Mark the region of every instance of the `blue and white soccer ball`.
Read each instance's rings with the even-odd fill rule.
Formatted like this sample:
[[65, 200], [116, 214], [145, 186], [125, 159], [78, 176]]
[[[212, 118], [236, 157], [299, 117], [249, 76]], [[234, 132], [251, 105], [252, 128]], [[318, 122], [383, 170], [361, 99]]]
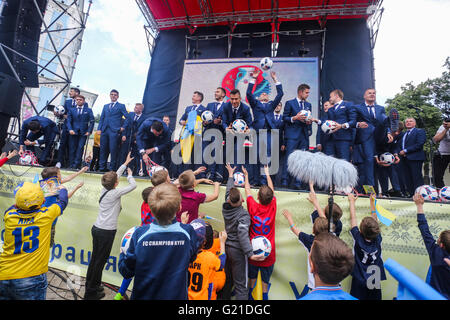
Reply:
[[243, 173], [241, 172], [236, 172], [233, 174], [234, 184], [236, 186], [243, 186], [245, 183], [245, 177]]
[[311, 111], [307, 110], [301, 110], [300, 113], [300, 115], [306, 116], [306, 119], [304, 120], [310, 120], [312, 119], [312, 115]]
[[450, 186], [446, 186], [442, 188], [441, 187], [439, 194], [440, 200], [443, 202], [450, 202]]
[[439, 195], [437, 189], [429, 185], [424, 185], [419, 187], [418, 187], [415, 192], [416, 193], [421, 195], [424, 199], [424, 200], [435, 201], [439, 199]]
[[264, 253], [264, 257], [266, 258], [270, 255], [272, 247], [270, 242], [266, 237], [262, 236], [257, 236], [253, 238], [251, 242], [254, 254], [257, 255]]
[[127, 231], [122, 238], [121, 243], [120, 252], [126, 254], [130, 244], [130, 240], [133, 234], [138, 227], [136, 226], [134, 226]]
[[213, 121], [213, 117], [214, 117], [213, 113], [209, 110], [204, 111], [201, 115], [201, 117], [202, 121], [203, 121], [209, 124], [210, 123]]
[[266, 71], [272, 68], [273, 64], [273, 62], [269, 57], [265, 57], [260, 60], [260, 66], [262, 70]]
[[60, 115], [60, 116], [65, 114], [65, 110], [64, 106], [60, 105], [58, 107], [57, 105], [54, 109], [54, 113], [58, 115]]
[[380, 155], [380, 161], [381, 161], [385, 163], [390, 165], [394, 163], [395, 162], [395, 158], [394, 155], [388, 152], [386, 152]]
[[247, 125], [245, 121], [241, 119], [237, 119], [232, 123], [232, 127], [235, 132], [239, 133], [243, 133], [245, 130]]
[[336, 122], [331, 120], [326, 120], [321, 126], [321, 130], [326, 134], [331, 134], [332, 130], [334, 130], [336, 126]]

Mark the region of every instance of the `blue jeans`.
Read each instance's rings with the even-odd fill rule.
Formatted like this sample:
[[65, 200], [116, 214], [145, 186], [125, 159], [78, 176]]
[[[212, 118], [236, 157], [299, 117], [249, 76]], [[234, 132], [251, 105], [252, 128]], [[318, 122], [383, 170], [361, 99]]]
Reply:
[[0, 300], [46, 300], [47, 282], [47, 277], [45, 272], [43, 274], [36, 276], [19, 279], [5, 280], [0, 280]]

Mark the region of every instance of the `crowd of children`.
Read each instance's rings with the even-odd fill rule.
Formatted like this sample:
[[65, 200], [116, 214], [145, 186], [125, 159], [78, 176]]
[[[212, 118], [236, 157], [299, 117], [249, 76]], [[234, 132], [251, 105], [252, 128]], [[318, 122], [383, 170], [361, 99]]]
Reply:
[[[127, 250], [120, 253], [118, 270], [124, 279], [116, 299], [122, 299], [130, 283], [134, 281], [130, 299], [199, 300], [231, 299], [244, 300], [251, 299], [258, 273], [261, 275], [263, 300], [269, 299], [270, 281], [276, 261], [275, 222], [278, 208], [274, 188], [267, 166], [263, 169], [268, 183], [260, 187], [254, 199], [250, 185], [248, 172], [242, 168], [245, 178], [243, 199], [240, 188], [235, 186], [233, 177], [236, 167], [227, 164], [228, 178], [222, 209], [224, 230], [214, 230], [199, 210], [201, 204], [218, 200], [220, 183], [205, 179], [196, 179], [197, 175], [206, 171], [204, 167], [183, 172], [173, 182], [166, 170], [155, 171], [151, 178], [152, 186], [142, 189], [141, 222], [130, 238]], [[295, 225], [292, 213], [285, 209], [281, 210], [291, 230], [308, 252], [307, 272], [309, 281], [300, 300], [382, 300], [381, 281], [386, 280], [382, 256], [382, 238], [375, 210], [375, 195], [370, 197], [371, 213], [358, 224], [356, 213], [357, 196], [349, 192], [350, 233], [353, 239], [352, 248], [339, 238], [343, 228], [341, 220], [343, 213], [338, 204], [333, 205], [330, 219], [329, 205], [321, 208], [311, 182], [308, 200], [314, 208], [311, 217], [313, 225], [311, 234], [302, 231]], [[63, 179], [58, 168], [43, 168], [41, 183], [24, 182], [15, 189], [15, 204], [6, 210], [4, 217], [5, 226], [3, 250], [0, 256], [0, 300], [13, 299], [46, 299], [49, 252], [54, 240], [56, 221], [67, 206], [70, 198], [83, 184], [79, 184], [69, 193], [63, 184], [86, 172], [86, 168]], [[103, 187], [99, 195], [99, 211], [92, 229], [92, 251], [86, 276], [85, 300], [97, 300], [106, 296], [101, 282], [103, 269], [111, 252], [118, 225], [118, 218], [122, 208], [120, 199], [138, 187], [128, 166], [133, 159], [129, 153], [125, 161], [116, 172], [111, 171], [103, 174], [101, 181]], [[431, 234], [423, 210], [424, 199], [417, 193], [413, 199], [417, 207], [418, 226], [431, 261], [431, 274], [429, 284], [446, 298], [450, 298], [450, 230], [443, 231], [436, 242]], [[256, 236], [265, 236], [270, 242], [272, 249], [268, 256], [254, 253], [251, 242]], [[197, 192], [194, 188], [200, 183], [214, 184], [212, 194]], [[343, 291], [340, 284], [348, 275], [352, 276], [350, 293]], [[127, 170], [128, 185], [118, 188], [119, 178]], [[56, 188], [49, 193], [43, 186], [50, 181], [57, 181]], [[11, 154], [0, 160], [0, 165], [15, 155]]]

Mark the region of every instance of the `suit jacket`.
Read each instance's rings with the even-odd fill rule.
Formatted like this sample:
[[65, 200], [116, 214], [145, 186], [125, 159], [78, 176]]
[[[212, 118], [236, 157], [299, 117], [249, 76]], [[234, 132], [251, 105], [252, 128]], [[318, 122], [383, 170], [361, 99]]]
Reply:
[[[153, 117], [149, 117], [143, 121], [138, 130], [136, 137], [137, 146], [139, 151], [144, 150], [150, 147], [157, 147], [159, 152], [165, 152], [170, 147], [171, 143], [171, 135], [170, 130], [167, 126], [161, 119]], [[163, 124], [163, 132], [159, 136], [155, 136], [151, 131], [151, 127], [155, 119]]]
[[303, 109], [295, 97], [293, 100], [288, 100], [285, 104], [283, 114], [283, 119], [285, 123], [285, 139], [299, 139], [302, 135], [302, 133], [304, 137], [310, 137], [312, 130], [312, 125], [309, 125], [299, 120], [294, 120], [292, 123], [291, 118], [295, 116], [302, 110], [308, 110], [312, 112], [312, 107], [310, 103], [304, 100]]
[[[224, 106], [226, 102], [222, 102], [220, 109], [217, 109], [219, 102], [215, 101], [217, 102], [212, 102], [207, 104], [206, 109], [212, 112], [214, 116], [213, 118], [215, 119], [220, 118], [222, 119], [223, 117], [223, 106]], [[211, 123], [205, 126], [205, 130], [210, 129], [217, 129], [221, 131], [223, 134], [224, 130], [222, 124], [217, 124]]]
[[336, 122], [340, 124], [348, 123], [349, 127], [348, 129], [341, 128], [341, 129], [331, 135], [334, 140], [353, 141], [354, 137], [352, 130], [356, 125], [356, 111], [351, 102], [344, 101], [338, 106], [334, 106], [328, 110], [328, 119]]
[[250, 110], [249, 106], [241, 102], [237, 112], [236, 118], [234, 120], [233, 112], [233, 108], [231, 102], [228, 102], [224, 104], [226, 105], [222, 105], [223, 110], [222, 117], [222, 125], [224, 129], [224, 130], [237, 119], [241, 119], [244, 120], [249, 128], [252, 128], [253, 119]]
[[378, 105], [374, 105], [375, 109], [376, 119], [369, 113], [367, 105], [364, 102], [363, 104], [354, 106], [356, 113], [356, 119], [355, 128], [357, 122], [366, 122], [369, 126], [366, 128], [356, 128], [355, 144], [362, 143], [368, 140], [373, 136], [378, 143], [383, 143], [382, 138], [383, 139], [387, 132], [390, 132], [388, 118], [385, 113], [385, 108]]
[[68, 113], [68, 117], [66, 123], [68, 131], [73, 130], [77, 134], [83, 135], [87, 132], [92, 133], [94, 126], [95, 121], [92, 109], [91, 109], [84, 104], [81, 115], [78, 115], [78, 108], [70, 108]]
[[[193, 110], [194, 110], [194, 108], [198, 106], [194, 105], [191, 105], [191, 106], [186, 107], [184, 113], [180, 119], [180, 121], [186, 121], [188, 117], [189, 112]], [[203, 105], [199, 105], [199, 106], [196, 110], [198, 115], [201, 116], [201, 115], [206, 109]]]
[[267, 124], [267, 128], [268, 130], [273, 129], [278, 129], [279, 131], [279, 145], [280, 147], [285, 144], [284, 141], [284, 134], [285, 124], [283, 120], [283, 116], [280, 112], [280, 116], [278, 120], [275, 119], [275, 116], [273, 112], [269, 112], [271, 113], [267, 113], [265, 117], [266, 119]]
[[410, 133], [404, 142], [404, 138], [408, 131], [407, 130], [401, 133], [398, 139], [397, 148], [397, 153], [404, 149], [406, 150], [406, 159], [411, 160], [425, 160], [425, 153], [423, 147], [426, 141], [426, 134], [425, 130], [418, 128], [414, 128]]
[[249, 83], [246, 94], [248, 101], [253, 112], [253, 116], [254, 120], [252, 126], [256, 130], [266, 128], [267, 122], [266, 124], [266, 119], [265, 115], [269, 113], [273, 112], [280, 102], [283, 96], [282, 84], [276, 85], [277, 94], [274, 100], [266, 103], [263, 103], [257, 99], [254, 95], [252, 91], [253, 91], [254, 83]]
[[98, 130], [104, 131], [108, 128], [115, 132], [119, 132], [119, 131], [122, 126], [122, 117], [125, 117], [125, 120], [128, 116], [128, 113], [126, 109], [125, 105], [118, 102], [116, 102], [110, 111], [111, 103], [105, 104], [103, 108], [98, 126]]
[[128, 140], [129, 137], [130, 139], [132, 132], [134, 136], [136, 136], [139, 128], [146, 118], [143, 113], [142, 113], [137, 121], [134, 121], [136, 114], [135, 112], [130, 112], [124, 123], [124, 131], [122, 132], [122, 136], [126, 136]]
[[[326, 144], [326, 143], [330, 141], [331, 137], [331, 135], [327, 134], [322, 131], [321, 126], [318, 126], [316, 134], [316, 145], [322, 145], [323, 148]], [[322, 109], [320, 118], [321, 124], [322, 125], [327, 119], [328, 121], [328, 112], [324, 112]]]
[[58, 131], [55, 122], [45, 117], [39, 116], [33, 116], [24, 121], [22, 124], [19, 140], [20, 145], [24, 145], [24, 141], [26, 140], [29, 130], [28, 126], [31, 121], [37, 120], [41, 125], [40, 133], [44, 136], [44, 140], [46, 140], [50, 137], [52, 133], [57, 133]]

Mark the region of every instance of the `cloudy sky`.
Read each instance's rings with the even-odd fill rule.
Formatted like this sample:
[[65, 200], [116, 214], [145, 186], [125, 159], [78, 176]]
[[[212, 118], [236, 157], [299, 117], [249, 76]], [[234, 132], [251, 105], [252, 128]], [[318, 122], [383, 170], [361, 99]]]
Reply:
[[[150, 58], [144, 28], [145, 20], [134, 0], [95, 0], [93, 2], [72, 82], [86, 90], [100, 94], [94, 106], [94, 114], [100, 113], [103, 105], [109, 102], [109, 92], [113, 87], [120, 92], [119, 101], [126, 104], [131, 110], [135, 103], [142, 101]], [[450, 0], [385, 0], [383, 4], [384, 10], [374, 54], [375, 58], [376, 86], [379, 104], [384, 104], [386, 99], [394, 97], [405, 83], [412, 81], [416, 84], [427, 79], [440, 76], [443, 70], [442, 66], [446, 57], [450, 55], [450, 41], [448, 41]]]

